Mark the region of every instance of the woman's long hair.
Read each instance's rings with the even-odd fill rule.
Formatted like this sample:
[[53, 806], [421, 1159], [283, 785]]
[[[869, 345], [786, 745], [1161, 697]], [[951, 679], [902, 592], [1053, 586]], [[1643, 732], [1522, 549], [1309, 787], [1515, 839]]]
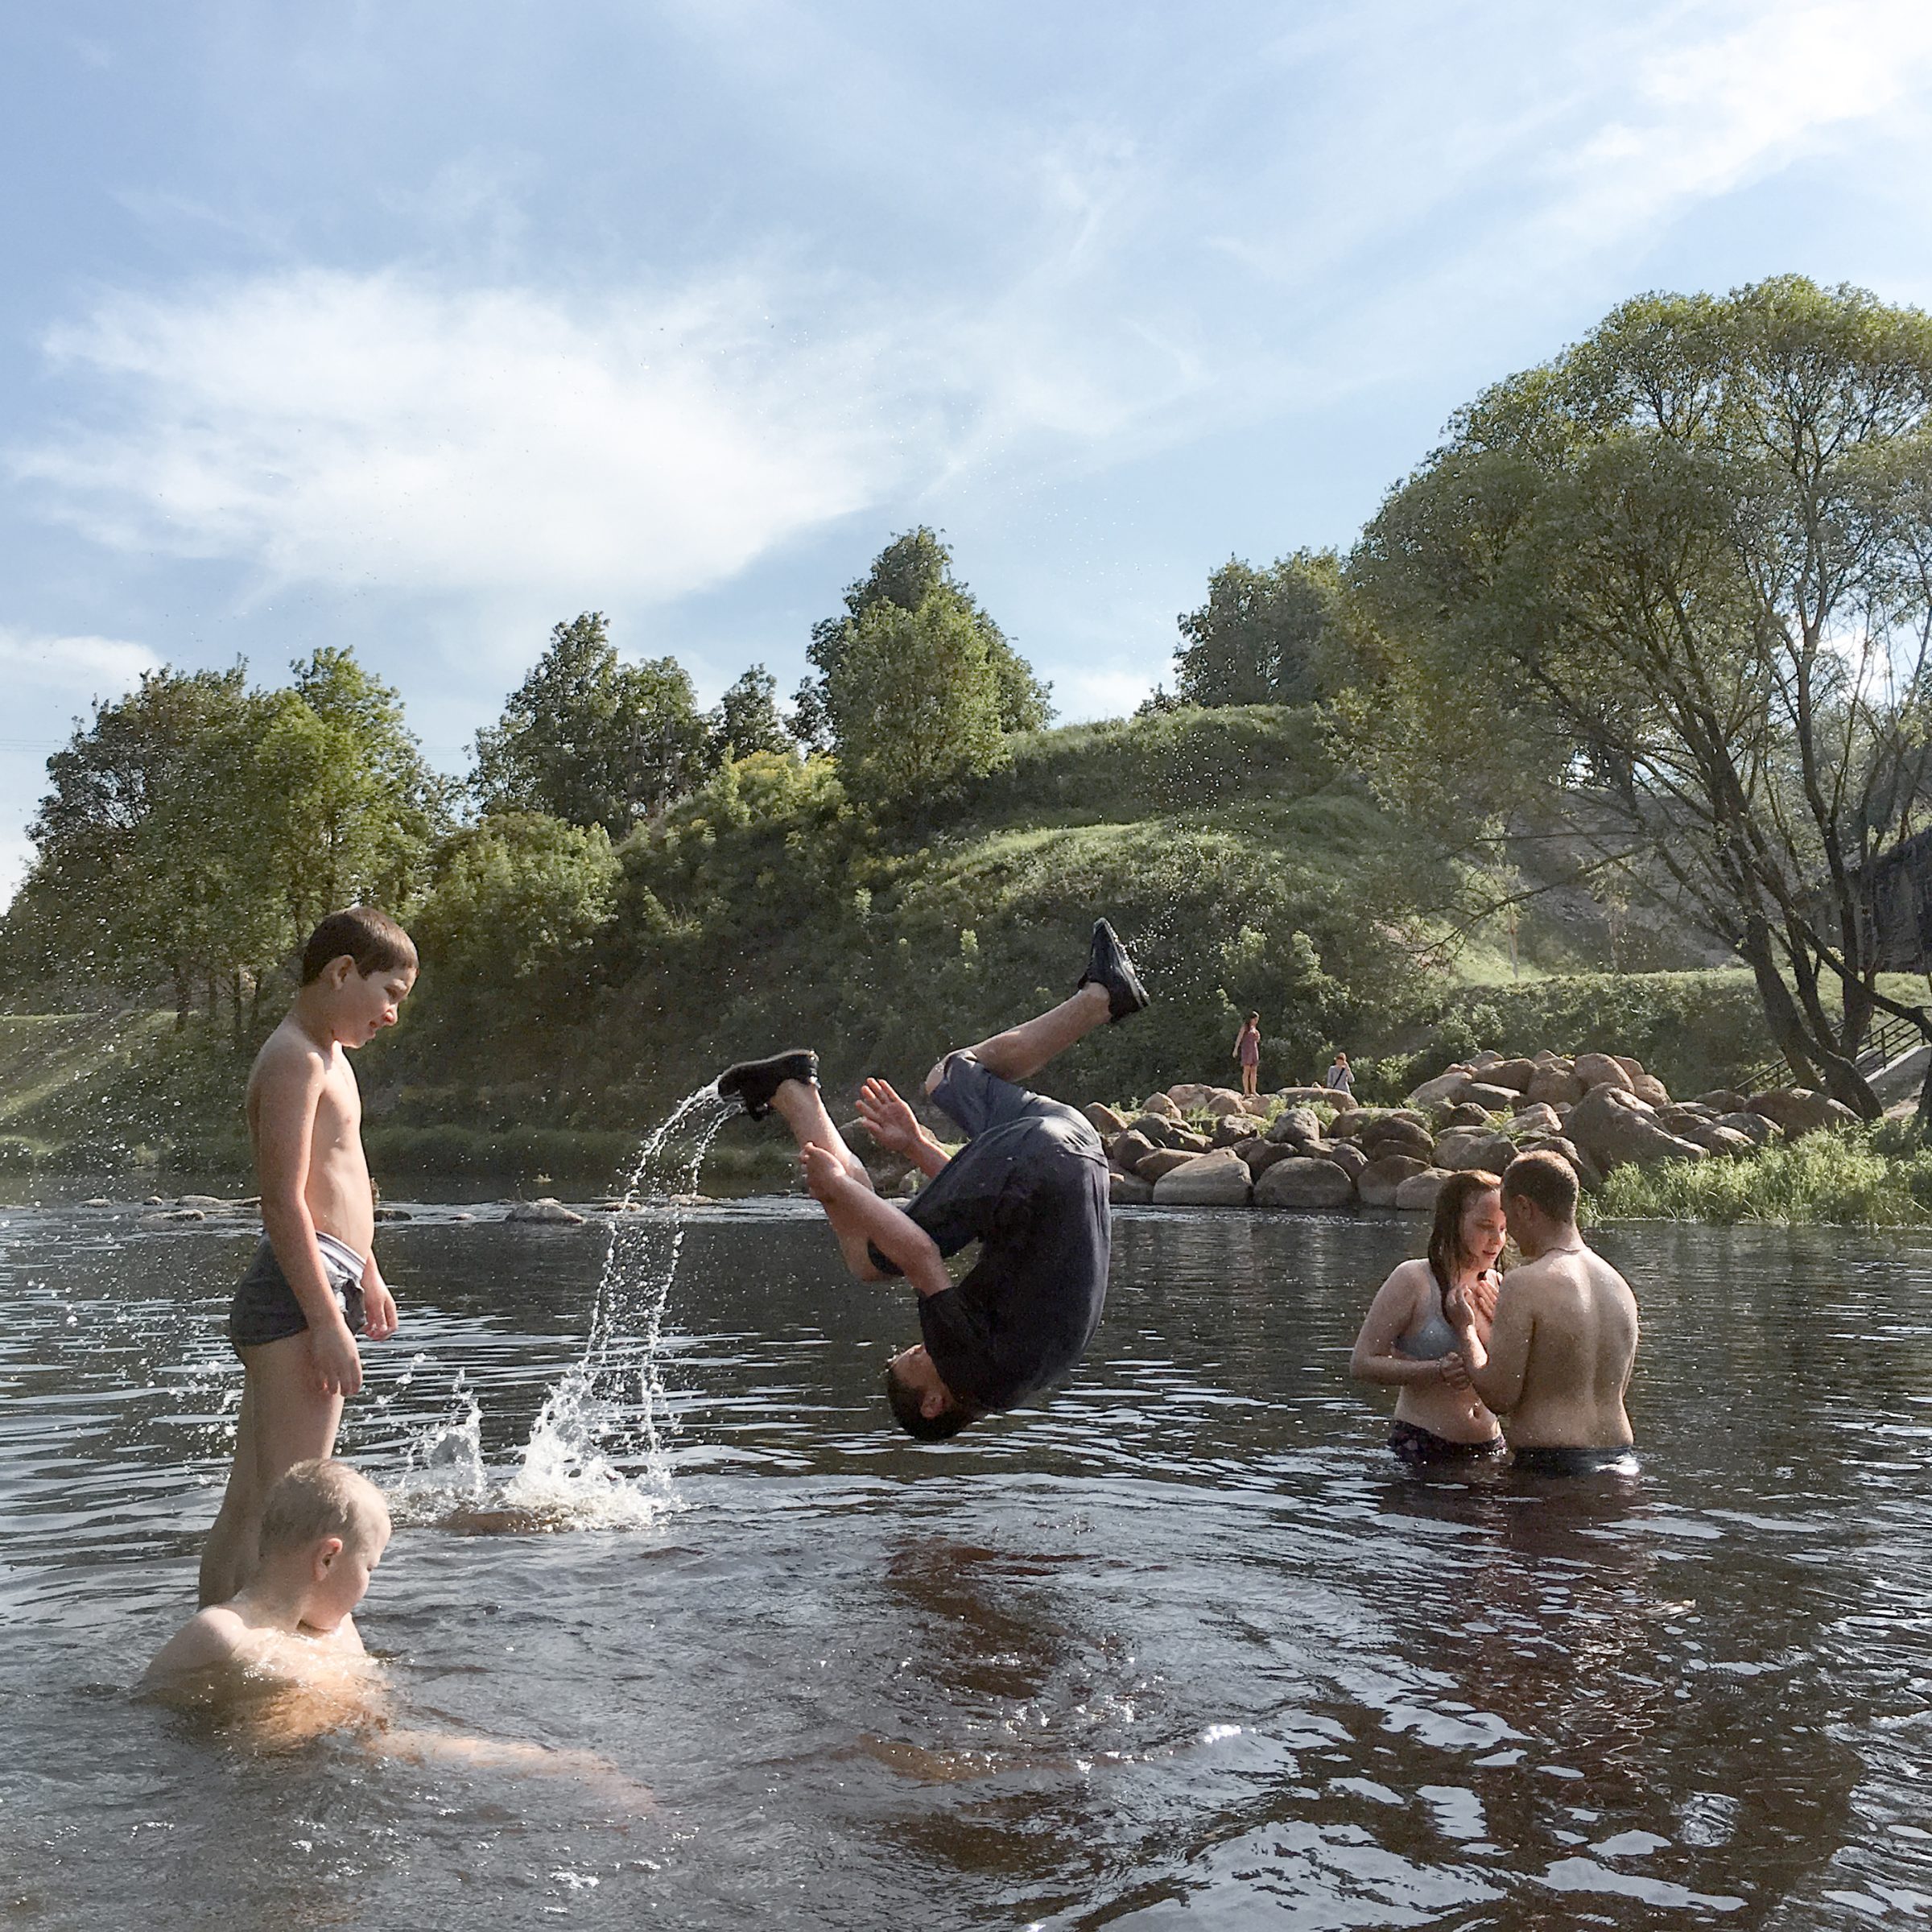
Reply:
[[1469, 1203], [1484, 1191], [1501, 1191], [1501, 1177], [1486, 1170], [1468, 1170], [1451, 1174], [1438, 1194], [1426, 1254], [1440, 1294], [1446, 1297], [1466, 1258], [1462, 1235], [1462, 1221]]

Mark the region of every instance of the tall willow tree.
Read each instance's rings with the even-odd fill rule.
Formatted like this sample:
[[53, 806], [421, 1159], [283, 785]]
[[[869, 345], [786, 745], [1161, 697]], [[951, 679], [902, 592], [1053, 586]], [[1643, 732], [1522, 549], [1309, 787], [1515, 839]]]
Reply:
[[1452, 423], [1447, 442], [1386, 500], [1348, 563], [1348, 585], [1380, 638], [1364, 682], [1339, 704], [1344, 733], [1379, 788], [1478, 853], [1505, 827], [1555, 828], [1581, 841], [1637, 894], [1695, 917], [1751, 968], [1772, 1033], [1794, 1070], [1869, 1118], [1879, 1108], [1853, 1062], [1877, 1012], [1907, 1017], [1932, 1038], [1932, 1011], [1881, 992], [1868, 880], [1873, 859], [1925, 819], [1932, 715], [1932, 319], [1858, 291], [1782, 277], [1722, 297], [1647, 295], [1620, 306], [1577, 347], [1486, 392]]

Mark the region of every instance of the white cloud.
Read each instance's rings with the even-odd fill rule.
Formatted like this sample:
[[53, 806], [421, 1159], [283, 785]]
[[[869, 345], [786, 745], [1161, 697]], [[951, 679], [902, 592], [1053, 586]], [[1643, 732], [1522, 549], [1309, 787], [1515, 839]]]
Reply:
[[816, 340], [781, 320], [770, 290], [753, 278], [724, 279], [677, 295], [599, 298], [573, 304], [519, 288], [451, 290], [407, 276], [299, 271], [208, 287], [174, 298], [118, 298], [49, 338], [56, 361], [109, 385], [117, 407], [99, 427], [75, 427], [13, 452], [13, 469], [86, 534], [117, 547], [246, 560], [271, 581], [471, 592], [564, 586], [666, 599], [724, 580], [771, 546], [876, 500], [932, 431], [933, 402], [908, 393], [927, 372], [917, 350], [865, 328]]
[[144, 644], [92, 635], [58, 636], [31, 634], [0, 625], [0, 683], [17, 691], [26, 687], [75, 700], [117, 696], [136, 684], [143, 674], [160, 669], [161, 659]]

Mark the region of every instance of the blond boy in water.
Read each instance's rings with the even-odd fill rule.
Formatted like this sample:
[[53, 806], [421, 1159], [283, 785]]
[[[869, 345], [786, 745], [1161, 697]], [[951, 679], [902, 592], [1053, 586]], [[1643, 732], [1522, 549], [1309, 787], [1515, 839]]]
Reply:
[[345, 1398], [358, 1392], [363, 1376], [356, 1336], [386, 1340], [397, 1327], [395, 1305], [373, 1257], [374, 1195], [360, 1134], [361, 1106], [349, 1054], [393, 1023], [417, 976], [416, 949], [399, 923], [375, 910], [356, 907], [328, 914], [304, 947], [301, 985], [286, 1016], [256, 1056], [247, 1091], [247, 1116], [262, 1201], [264, 1235], [232, 1305], [228, 1332], [244, 1364], [245, 1384], [231, 1476], [200, 1564], [199, 1600], [204, 1607], [230, 1600], [250, 1578], [264, 1502], [279, 1479], [295, 1463], [331, 1455]]

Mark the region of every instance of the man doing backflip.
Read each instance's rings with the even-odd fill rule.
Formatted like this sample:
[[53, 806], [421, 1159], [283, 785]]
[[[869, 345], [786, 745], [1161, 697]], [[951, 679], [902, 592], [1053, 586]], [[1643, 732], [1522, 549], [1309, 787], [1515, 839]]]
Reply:
[[[817, 1055], [804, 1049], [729, 1067], [716, 1085], [757, 1119], [775, 1109], [795, 1133], [808, 1189], [823, 1206], [851, 1273], [863, 1281], [902, 1275], [917, 1293], [923, 1341], [895, 1355], [886, 1372], [887, 1399], [902, 1427], [921, 1440], [943, 1440], [991, 1410], [1009, 1408], [1063, 1378], [1077, 1363], [1097, 1326], [1104, 1299], [1110, 1250], [1108, 1166], [1095, 1129], [1075, 1110], [1019, 1084], [1096, 1028], [1141, 1009], [1148, 1002], [1130, 960], [1105, 919], [1096, 923], [1087, 966], [1073, 996], [1048, 1012], [941, 1060], [927, 1077], [925, 1092], [966, 1133], [966, 1145], [951, 1158], [884, 1080], [868, 1079], [858, 1096], [859, 1114], [875, 1141], [911, 1159], [929, 1182], [905, 1209], [881, 1200], [825, 1110], [817, 1083]], [[943, 1261], [972, 1241], [981, 1245], [973, 1267], [955, 1286]]]

